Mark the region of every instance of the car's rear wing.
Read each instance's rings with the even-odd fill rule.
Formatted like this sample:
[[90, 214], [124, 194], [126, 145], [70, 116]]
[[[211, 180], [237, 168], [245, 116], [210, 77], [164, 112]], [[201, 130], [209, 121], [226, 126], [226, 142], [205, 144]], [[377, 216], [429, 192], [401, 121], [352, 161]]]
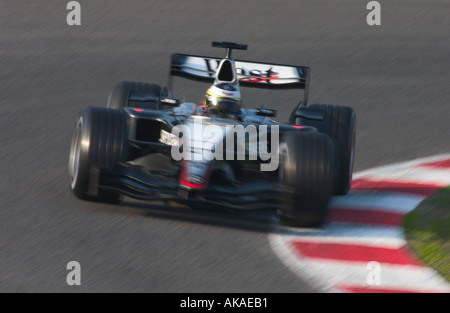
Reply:
[[[300, 89], [304, 90], [304, 98], [302, 104], [306, 105], [310, 73], [310, 67], [266, 63], [238, 60], [234, 60], [236, 68], [236, 73], [240, 86], [271, 89]], [[220, 58], [181, 54], [172, 54], [170, 76], [178, 76], [193, 80], [213, 83], [216, 76], [216, 71], [221, 60]]]

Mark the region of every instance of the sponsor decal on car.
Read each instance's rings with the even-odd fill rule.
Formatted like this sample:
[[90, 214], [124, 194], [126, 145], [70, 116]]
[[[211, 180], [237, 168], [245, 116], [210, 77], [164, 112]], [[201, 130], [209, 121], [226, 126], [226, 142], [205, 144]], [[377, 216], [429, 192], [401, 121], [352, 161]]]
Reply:
[[159, 141], [164, 144], [172, 146], [178, 146], [179, 144], [179, 137], [173, 134], [162, 129], [161, 129], [160, 133], [160, 137]]

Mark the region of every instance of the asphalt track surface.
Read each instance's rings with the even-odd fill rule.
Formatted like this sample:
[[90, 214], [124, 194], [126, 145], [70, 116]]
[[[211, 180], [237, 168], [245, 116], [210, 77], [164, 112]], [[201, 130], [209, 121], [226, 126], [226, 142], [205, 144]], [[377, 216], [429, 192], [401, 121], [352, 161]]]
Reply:
[[[76, 115], [84, 107], [92, 105], [103, 106], [113, 85], [122, 80], [148, 81], [162, 84], [166, 82], [170, 54], [175, 52], [221, 56], [222, 51], [209, 47], [212, 40], [247, 42], [250, 50], [234, 54], [238, 58], [268, 62], [307, 65], [312, 67], [310, 103], [330, 103], [353, 106], [358, 116], [358, 132], [355, 171], [377, 166], [450, 151], [449, 103], [450, 61], [449, 21], [450, 5], [449, 1], [382, 1], [381, 26], [367, 26], [366, 21], [366, 1], [90, 1], [81, 1], [81, 26], [67, 26], [66, 21], [66, 1], [44, 1], [0, 0], [0, 197], [0, 292], [318, 292], [304, 280], [295, 276], [272, 252], [267, 237], [268, 232], [276, 231], [276, 219], [272, 213], [244, 213], [193, 211], [178, 207], [169, 209], [162, 203], [148, 204], [127, 199], [121, 206], [84, 202], [76, 199], [69, 191], [67, 173], [69, 146]], [[249, 106], [261, 104], [278, 109], [280, 120], [286, 120], [296, 100], [285, 95], [268, 100], [270, 95], [248, 92], [244, 100]], [[66, 263], [77, 260], [81, 265], [81, 286], [71, 287], [66, 284]]]

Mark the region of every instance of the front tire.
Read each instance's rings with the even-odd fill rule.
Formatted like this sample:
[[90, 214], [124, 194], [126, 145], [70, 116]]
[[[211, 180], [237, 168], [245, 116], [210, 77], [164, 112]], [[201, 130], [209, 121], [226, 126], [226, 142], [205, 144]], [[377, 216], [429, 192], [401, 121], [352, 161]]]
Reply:
[[281, 162], [279, 174], [279, 179], [283, 189], [280, 194], [281, 208], [278, 212], [281, 222], [286, 225], [304, 227], [317, 227], [322, 225], [326, 219], [328, 207], [332, 192], [335, 158], [335, 149], [334, 144], [330, 137], [324, 134], [317, 132], [299, 132], [293, 131], [285, 135], [283, 142], [280, 146], [280, 156]]
[[100, 191], [94, 195], [89, 192], [90, 182], [90, 174], [92, 167], [102, 167], [111, 168], [116, 164], [127, 160], [129, 151], [127, 125], [125, 113], [121, 111], [96, 107], [88, 107], [79, 115], [72, 139], [69, 160], [69, 177], [70, 187], [75, 196], [81, 199], [108, 202], [116, 202], [119, 198], [119, 193]]

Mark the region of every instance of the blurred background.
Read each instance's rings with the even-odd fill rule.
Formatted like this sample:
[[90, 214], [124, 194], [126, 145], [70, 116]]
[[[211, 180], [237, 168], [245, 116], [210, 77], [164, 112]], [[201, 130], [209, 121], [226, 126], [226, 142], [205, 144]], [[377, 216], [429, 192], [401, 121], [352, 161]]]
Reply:
[[[127, 199], [122, 206], [83, 202], [74, 198], [68, 189], [67, 164], [72, 131], [78, 112], [88, 106], [105, 106], [110, 89], [121, 80], [142, 81], [166, 85], [171, 54], [177, 52], [221, 57], [224, 51], [210, 47], [212, 41], [230, 41], [249, 44], [248, 51], [234, 51], [235, 58], [257, 61], [310, 66], [312, 70], [308, 102], [347, 105], [354, 108], [358, 117], [355, 171], [395, 162], [449, 152], [450, 49], [450, 5], [448, 1], [381, 1], [381, 26], [367, 26], [367, 2], [354, 0], [216, 1], [81, 0], [81, 26], [69, 26], [66, 22], [68, 1], [34, 0], [0, 0], [0, 190], [0, 291], [185, 292], [317, 292], [303, 277], [295, 277], [271, 252], [266, 236], [277, 222], [273, 214], [194, 212], [179, 208], [168, 210], [162, 202], [149, 205]], [[279, 121], [286, 121], [301, 94], [281, 92], [273, 93], [243, 89], [244, 103], [249, 107], [264, 106], [277, 109]], [[73, 260], [81, 263], [82, 287], [71, 287], [66, 284], [66, 264]], [[177, 80], [175, 97], [186, 97], [188, 86]], [[199, 102], [207, 85], [196, 97], [191, 95], [186, 100]]]

